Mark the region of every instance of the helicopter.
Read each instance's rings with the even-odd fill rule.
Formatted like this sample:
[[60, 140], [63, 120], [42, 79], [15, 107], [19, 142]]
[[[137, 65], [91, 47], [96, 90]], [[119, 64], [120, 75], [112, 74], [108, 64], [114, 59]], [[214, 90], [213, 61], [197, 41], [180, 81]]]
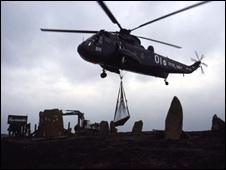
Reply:
[[137, 29], [160, 20], [179, 13], [204, 4], [211, 1], [203, 1], [168, 14], [155, 19], [140, 25], [132, 29], [127, 29], [123, 28], [103, 1], [97, 1], [100, 6], [113, 23], [113, 24], [117, 24], [120, 30], [118, 31], [108, 31], [102, 30], [98, 31], [94, 30], [75, 30], [55, 29], [51, 29], [41, 28], [41, 31], [63, 32], [68, 33], [81, 33], [94, 34], [86, 40], [81, 43], [77, 48], [77, 51], [83, 59], [89, 62], [100, 65], [104, 71], [100, 74], [101, 78], [107, 77], [106, 70], [119, 74], [121, 78], [120, 70], [124, 70], [146, 75], [154, 76], [156, 77], [163, 78], [166, 85], [168, 85], [167, 78], [170, 73], [185, 74], [191, 73], [200, 67], [203, 74], [204, 73], [202, 65], [207, 66], [207, 64], [203, 63], [204, 54], [200, 58], [196, 51], [195, 54], [197, 59], [191, 59], [195, 62], [191, 65], [186, 65], [177, 61], [171, 59], [162, 55], [155, 53], [153, 45], [150, 45], [146, 50], [141, 44], [140, 39], [143, 39], [180, 49], [180, 46], [171, 44], [166, 42], [144, 37], [140, 36], [132, 35], [131, 32]]

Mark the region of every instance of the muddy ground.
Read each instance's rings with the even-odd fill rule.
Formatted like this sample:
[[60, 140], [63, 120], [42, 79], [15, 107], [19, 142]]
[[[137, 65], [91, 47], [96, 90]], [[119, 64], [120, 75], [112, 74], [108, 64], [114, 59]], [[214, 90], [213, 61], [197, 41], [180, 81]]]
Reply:
[[122, 133], [115, 135], [102, 136], [98, 135], [89, 135], [65, 137], [57, 139], [45, 139], [37, 138], [27, 139], [1, 138], [1, 168], [61, 168], [65, 169], [69, 168], [84, 169], [120, 168], [139, 169], [137, 168], [158, 169], [193, 168], [197, 169], [210, 168], [225, 168], [225, 135], [222, 133], [208, 131], [194, 132], [185, 132], [186, 136], [183, 139], [174, 141], [172, 140], [164, 140], [164, 135], [162, 131], [156, 131], [154, 132], [144, 132], [140, 134]]

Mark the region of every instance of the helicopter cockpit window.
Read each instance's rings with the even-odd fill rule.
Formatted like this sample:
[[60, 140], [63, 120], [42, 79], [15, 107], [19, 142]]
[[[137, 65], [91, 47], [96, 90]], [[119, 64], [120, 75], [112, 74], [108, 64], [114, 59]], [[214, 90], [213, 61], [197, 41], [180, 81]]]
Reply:
[[87, 39], [88, 45], [89, 46], [90, 46], [94, 43], [95, 45], [97, 43], [99, 39], [99, 35], [95, 35], [91, 36], [91, 37]]
[[103, 38], [104, 37], [100, 36], [98, 42], [99, 44], [103, 44]]
[[91, 40], [88, 44], [89, 48], [92, 44], [92, 41]]

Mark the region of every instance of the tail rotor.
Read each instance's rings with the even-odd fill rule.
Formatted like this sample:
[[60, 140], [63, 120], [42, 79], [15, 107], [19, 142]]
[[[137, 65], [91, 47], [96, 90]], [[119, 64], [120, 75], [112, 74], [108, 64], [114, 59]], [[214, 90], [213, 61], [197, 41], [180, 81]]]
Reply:
[[200, 58], [197, 52], [198, 51], [195, 51], [195, 53], [196, 59], [192, 58], [190, 59], [195, 62], [199, 62], [200, 63], [199, 66], [201, 70], [202, 74], [204, 74], [203, 66], [207, 67], [209, 66], [205, 63], [201, 61], [204, 59], [204, 55], [202, 54]]

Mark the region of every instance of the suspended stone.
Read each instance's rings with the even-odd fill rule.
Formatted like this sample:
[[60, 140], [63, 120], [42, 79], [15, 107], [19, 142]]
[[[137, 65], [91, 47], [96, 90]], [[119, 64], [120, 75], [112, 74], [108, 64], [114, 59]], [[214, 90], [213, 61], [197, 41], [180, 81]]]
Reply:
[[121, 79], [118, 95], [116, 106], [114, 118], [114, 122], [113, 120], [115, 126], [120, 126], [124, 125], [126, 121], [130, 118], [130, 116], [129, 112], [126, 98], [125, 93], [123, 86], [122, 80]]
[[165, 123], [165, 135], [166, 139], [180, 139], [182, 133], [183, 119], [183, 112], [181, 104], [179, 100], [175, 95], [172, 101], [166, 118]]

